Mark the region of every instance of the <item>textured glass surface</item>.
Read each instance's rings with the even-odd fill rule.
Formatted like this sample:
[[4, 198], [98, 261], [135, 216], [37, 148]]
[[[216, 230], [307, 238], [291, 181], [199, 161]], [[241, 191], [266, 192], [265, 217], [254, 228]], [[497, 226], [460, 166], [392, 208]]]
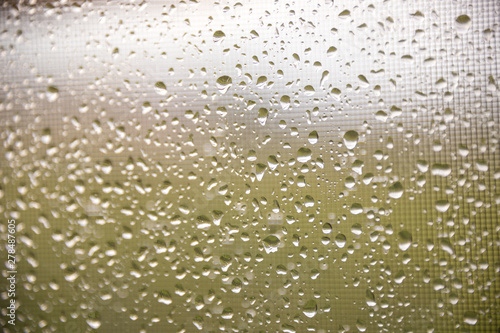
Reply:
[[[498, 332], [500, 328], [500, 256], [499, 53], [499, 4], [498, 0], [249, 1], [63, 1], [3, 1], [0, 11], [0, 163], [1, 324], [7, 332]], [[17, 259], [16, 326], [8, 324], [7, 259], [8, 220], [16, 219]]]

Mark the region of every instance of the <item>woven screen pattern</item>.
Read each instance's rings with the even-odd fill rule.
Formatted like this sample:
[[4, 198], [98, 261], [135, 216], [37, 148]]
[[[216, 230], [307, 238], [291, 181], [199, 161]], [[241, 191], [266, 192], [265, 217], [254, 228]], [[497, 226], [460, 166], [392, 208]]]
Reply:
[[[16, 220], [17, 311], [15, 327], [2, 315], [0, 323], [9, 332], [499, 332], [499, 302], [499, 122], [499, 1], [376, 1], [145, 1], [57, 1], [5, 2], [0, 9], [0, 138], [1, 142], [0, 241], [8, 244], [8, 220]], [[4, 315], [11, 298], [2, 286], [0, 301]], [[2, 267], [2, 279], [8, 278], [8, 267]], [[2, 260], [7, 260], [7, 250], [1, 245]]]

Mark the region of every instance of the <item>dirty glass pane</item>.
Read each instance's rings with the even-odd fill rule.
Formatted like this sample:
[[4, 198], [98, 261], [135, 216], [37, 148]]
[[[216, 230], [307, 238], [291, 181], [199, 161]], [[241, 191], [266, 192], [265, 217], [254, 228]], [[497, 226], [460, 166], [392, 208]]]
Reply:
[[345, 1], [29, 1], [2, 1], [0, 12], [0, 158], [1, 324], [7, 332], [496, 332], [500, 329], [499, 190], [500, 168], [499, 141], [499, 2], [495, 0]]

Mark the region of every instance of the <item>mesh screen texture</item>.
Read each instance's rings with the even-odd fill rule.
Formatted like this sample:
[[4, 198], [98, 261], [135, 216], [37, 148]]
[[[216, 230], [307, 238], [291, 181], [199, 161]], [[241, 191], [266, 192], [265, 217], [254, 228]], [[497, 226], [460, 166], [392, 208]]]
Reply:
[[[6, 332], [494, 332], [500, 331], [499, 236], [500, 173], [499, 136], [499, 2], [495, 0], [257, 1], [130, 1], [4, 1], [0, 10], [0, 204], [1, 280], [0, 284], [1, 324]], [[14, 322], [8, 306], [15, 300]], [[9, 289], [15, 275], [15, 296]]]

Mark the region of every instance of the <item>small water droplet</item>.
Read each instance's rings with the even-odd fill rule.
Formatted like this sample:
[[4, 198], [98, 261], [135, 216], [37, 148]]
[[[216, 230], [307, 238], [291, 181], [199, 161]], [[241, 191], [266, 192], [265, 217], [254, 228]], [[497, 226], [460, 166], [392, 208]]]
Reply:
[[57, 100], [59, 96], [59, 92], [58, 88], [57, 88], [53, 86], [49, 86], [47, 89], [46, 94], [47, 99], [49, 102], [53, 102]]
[[41, 138], [41, 142], [45, 144], [49, 144], [52, 141], [51, 132], [50, 128], [47, 128], [43, 130]]

